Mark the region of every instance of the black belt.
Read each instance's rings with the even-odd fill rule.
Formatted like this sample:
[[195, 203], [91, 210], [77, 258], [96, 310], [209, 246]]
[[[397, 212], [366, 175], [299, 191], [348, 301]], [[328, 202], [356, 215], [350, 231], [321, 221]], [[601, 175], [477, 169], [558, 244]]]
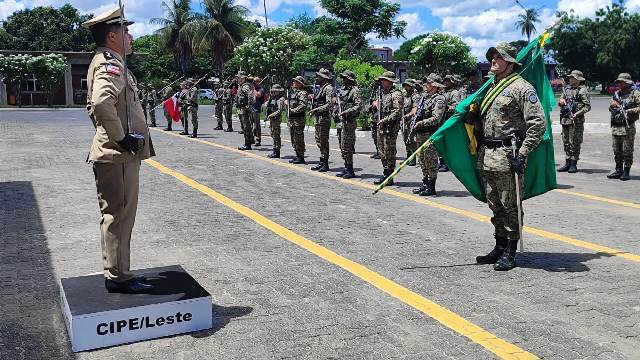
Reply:
[[[490, 149], [494, 149], [506, 147], [512, 147], [512, 140], [511, 138], [505, 139], [501, 139], [483, 138], [482, 143], [486, 148]], [[518, 148], [521, 146], [522, 142], [519, 138], [516, 138], [516, 147]]]

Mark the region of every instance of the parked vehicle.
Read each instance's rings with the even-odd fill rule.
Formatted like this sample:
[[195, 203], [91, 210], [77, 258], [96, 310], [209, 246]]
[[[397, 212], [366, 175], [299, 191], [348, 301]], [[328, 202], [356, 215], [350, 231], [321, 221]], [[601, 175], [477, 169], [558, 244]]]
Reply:
[[214, 98], [214, 93], [212, 89], [199, 89], [199, 98], [202, 99], [213, 100]]

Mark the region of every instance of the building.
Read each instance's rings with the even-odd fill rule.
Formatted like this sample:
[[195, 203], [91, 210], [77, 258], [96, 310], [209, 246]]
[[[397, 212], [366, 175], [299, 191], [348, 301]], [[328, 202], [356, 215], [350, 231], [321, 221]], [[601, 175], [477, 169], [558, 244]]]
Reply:
[[391, 48], [387, 47], [369, 47], [368, 49], [378, 58], [380, 62], [385, 62], [394, 60], [393, 59], [393, 51]]
[[[94, 53], [90, 52], [50, 51], [26, 51], [0, 50], [0, 54], [7, 56], [9, 55], [26, 54], [36, 56], [53, 53], [63, 55], [67, 62], [67, 69], [57, 88], [53, 89], [52, 105], [64, 105], [68, 106], [77, 105], [85, 105], [87, 93], [87, 72]], [[38, 80], [32, 77], [22, 85], [21, 100], [22, 105], [27, 106], [47, 105], [47, 94]], [[0, 85], [0, 105], [17, 105], [16, 92], [2, 82]], [[136, 54], [135, 56], [146, 55], [144, 54]]]

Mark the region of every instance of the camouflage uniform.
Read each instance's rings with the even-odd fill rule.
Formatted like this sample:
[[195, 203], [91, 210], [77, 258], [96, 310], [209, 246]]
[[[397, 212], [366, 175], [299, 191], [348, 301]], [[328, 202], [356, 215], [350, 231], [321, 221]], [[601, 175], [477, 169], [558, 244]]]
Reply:
[[[403, 117], [404, 126], [402, 134], [407, 156], [408, 158], [416, 149], [415, 137], [411, 136], [411, 130], [410, 128], [413, 117], [413, 112], [418, 106], [420, 102], [421, 96], [415, 88], [419, 85], [412, 79], [407, 79], [404, 83], [412, 87], [412, 91], [404, 96], [404, 106]], [[415, 166], [415, 158], [409, 165], [411, 166]]]
[[[288, 120], [290, 131], [292, 145], [294, 150], [299, 163], [304, 163], [305, 145], [304, 139], [305, 123], [305, 116], [308, 100], [308, 94], [306, 90], [302, 89], [299, 90], [295, 89], [288, 94], [289, 119]], [[304, 84], [304, 80], [300, 75], [293, 80]]]
[[[252, 131], [250, 103], [251, 99], [251, 88], [249, 84], [245, 81], [242, 85], [239, 86], [236, 97], [236, 106], [239, 118], [241, 122], [242, 127], [244, 136], [244, 148], [250, 150], [254, 140]], [[239, 73], [239, 76], [243, 77], [245, 75], [243, 73]]]
[[222, 86], [218, 85], [214, 92], [215, 98], [215, 116], [217, 121], [217, 125], [215, 130], [223, 130], [223, 125], [224, 95], [225, 90]]
[[[529, 82], [516, 75], [517, 79], [503, 90], [480, 116], [483, 140], [478, 153], [478, 165], [484, 185], [488, 205], [494, 214], [491, 220], [495, 230], [496, 246], [493, 251], [486, 256], [477, 258], [478, 263], [494, 263], [494, 270], [509, 270], [515, 266], [516, 249], [519, 238], [518, 204], [516, 198], [516, 188], [513, 169], [526, 161], [526, 157], [538, 146], [546, 130], [545, 116], [535, 89]], [[517, 49], [505, 42], [489, 49], [486, 56], [489, 61], [498, 55], [508, 62], [516, 64]], [[513, 136], [517, 137], [518, 150], [515, 159], [512, 155], [511, 141]], [[522, 175], [516, 175], [522, 184]], [[498, 84], [495, 80], [490, 90]]]
[[321, 68], [316, 74], [316, 76], [325, 79], [314, 99], [314, 108], [311, 110], [315, 118], [315, 140], [320, 152], [320, 163], [310, 169], [324, 172], [329, 170], [328, 161], [330, 155], [329, 144], [329, 136], [331, 124], [331, 115], [332, 105], [333, 87], [329, 82], [331, 75], [327, 69]]
[[147, 88], [147, 99], [146, 97], [147, 110], [149, 115], [150, 121], [150, 125], [151, 127], [155, 127], [157, 126], [155, 113], [155, 107], [157, 103], [156, 101], [157, 99], [157, 94], [154, 88], [149, 85]]
[[[622, 104], [627, 116], [626, 123], [622, 114], [617, 107], [610, 108], [611, 113], [612, 145], [616, 166], [616, 170], [607, 176], [610, 178], [618, 178], [621, 180], [630, 180], [630, 169], [633, 163], [634, 142], [636, 133], [635, 122], [638, 120], [640, 112], [640, 91], [629, 87], [618, 91], [612, 100]], [[618, 76], [617, 82], [625, 82], [629, 84], [633, 84], [630, 74], [623, 73]]]
[[227, 126], [226, 131], [229, 132], [233, 131], [232, 120], [233, 97], [231, 87], [230, 89], [230, 84], [225, 82], [223, 89], [222, 103], [223, 105], [223, 113]]
[[[195, 138], [197, 137], [198, 123], [198, 88], [193, 84], [189, 89], [187, 95], [187, 104], [188, 102], [187, 110], [191, 120], [193, 130], [191, 137]], [[186, 117], [185, 120], [186, 123]]]
[[141, 102], [142, 107], [144, 116], [146, 122], [148, 117], [147, 110], [147, 106], [148, 92], [145, 84], [140, 84], [140, 86], [138, 92], [138, 96]]
[[281, 140], [281, 133], [282, 113], [286, 110], [285, 106], [285, 98], [283, 95], [284, 89], [278, 84], [274, 84], [271, 89], [271, 95], [267, 103], [266, 117], [269, 122], [270, 128], [270, 132], [273, 142], [273, 153], [267, 156], [273, 158], [280, 158]]
[[[253, 135], [255, 140], [256, 146], [261, 146], [261, 118], [260, 120], [262, 104], [264, 100], [265, 92], [264, 88], [260, 85], [254, 91], [252, 88], [251, 95], [251, 103], [252, 101], [251, 110], [251, 119]], [[254, 92], [256, 92], [260, 95], [256, 97]]]
[[[423, 111], [419, 114], [420, 118], [416, 122], [414, 128], [415, 138], [417, 146], [421, 146], [439, 127], [446, 112], [447, 106], [446, 98], [442, 90], [444, 86], [441, 84], [442, 80], [437, 74], [430, 74], [426, 80], [430, 85], [435, 87], [433, 92], [424, 94], [424, 100]], [[436, 195], [435, 187], [438, 171], [438, 154], [433, 144], [429, 144], [419, 155], [418, 159], [423, 175], [423, 186], [413, 192], [424, 196]]]
[[[188, 110], [187, 112], [188, 106], [188, 88], [182, 88], [179, 94], [178, 100], [178, 104], [180, 111], [180, 118], [183, 128], [183, 132], [179, 133], [182, 135], [188, 135]], [[189, 84], [185, 81], [184, 86], [186, 86]]]
[[[393, 86], [387, 90], [382, 90], [381, 104], [379, 104], [381, 111], [381, 118], [378, 123], [378, 143], [380, 156], [383, 169], [384, 178], [382, 180], [392, 173], [395, 168], [396, 162], [396, 143], [402, 116], [403, 100], [402, 92]], [[386, 71], [379, 79], [393, 82], [397, 82], [394, 72]], [[380, 183], [381, 179], [375, 182]]]
[[353, 157], [355, 150], [357, 118], [360, 113], [362, 105], [362, 100], [360, 90], [356, 85], [351, 85], [356, 83], [354, 74], [350, 71], [346, 71], [340, 75], [349, 81], [344, 81], [342, 87], [337, 95], [340, 100], [340, 109], [343, 115], [337, 114], [340, 122], [336, 127], [338, 128], [338, 138], [342, 156], [345, 166], [345, 171], [336, 175], [345, 178], [351, 178], [355, 176], [353, 168]]
[[[584, 115], [591, 110], [590, 100], [587, 87], [583, 84], [576, 87], [569, 86], [565, 88], [561, 97], [567, 104], [561, 107], [560, 116], [560, 123], [562, 126], [562, 137], [566, 159], [564, 167], [559, 168], [558, 171], [568, 171], [573, 173], [577, 171], [576, 164], [579, 159], [581, 146], [583, 140], [584, 124], [585, 120]], [[581, 71], [573, 71], [570, 75], [580, 81], [584, 81]], [[571, 115], [574, 115], [574, 119], [571, 119]], [[572, 104], [571, 108], [569, 104]]]
[[[173, 96], [173, 90], [170, 85], [163, 90], [162, 95], [162, 100], [165, 101]], [[163, 107], [163, 111], [165, 118], [167, 122], [167, 128], [164, 130], [171, 131], [172, 127], [172, 121], [173, 121], [170, 115], [164, 106]], [[168, 81], [165, 85], [165, 86], [168, 85]]]

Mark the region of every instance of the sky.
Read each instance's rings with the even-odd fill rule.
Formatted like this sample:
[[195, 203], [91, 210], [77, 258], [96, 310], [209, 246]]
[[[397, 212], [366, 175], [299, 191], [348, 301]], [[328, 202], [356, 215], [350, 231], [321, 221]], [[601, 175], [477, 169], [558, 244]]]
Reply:
[[[379, 39], [373, 34], [369, 34], [370, 44], [374, 46], [388, 46], [395, 50], [406, 40], [421, 34], [433, 31], [443, 31], [460, 36], [471, 48], [473, 54], [481, 58], [487, 48], [499, 42], [526, 39], [514, 25], [523, 9], [513, 0], [386, 0], [401, 3], [401, 10], [397, 18], [407, 22], [404, 38]], [[593, 17], [597, 9], [610, 5], [613, 0], [518, 0], [525, 8], [535, 8], [539, 10], [541, 22], [535, 26], [540, 32], [553, 23], [556, 11], [573, 11], [581, 17]], [[0, 22], [16, 10], [48, 5], [58, 7], [66, 3], [70, 3], [85, 13], [97, 14], [118, 4], [115, 0], [0, 0]], [[306, 13], [313, 18], [327, 14], [319, 5], [320, 0], [265, 0], [269, 26], [284, 24], [289, 18]], [[135, 37], [152, 33], [157, 27], [149, 23], [149, 19], [163, 16], [160, 0], [123, 0], [127, 16], [137, 22], [129, 28]], [[264, 23], [264, 13], [263, 0], [236, 0], [237, 4], [247, 7], [250, 11], [250, 18]], [[640, 0], [626, 0], [626, 7], [631, 12], [640, 12]], [[195, 9], [199, 8], [200, 0], [191, 0]]]

